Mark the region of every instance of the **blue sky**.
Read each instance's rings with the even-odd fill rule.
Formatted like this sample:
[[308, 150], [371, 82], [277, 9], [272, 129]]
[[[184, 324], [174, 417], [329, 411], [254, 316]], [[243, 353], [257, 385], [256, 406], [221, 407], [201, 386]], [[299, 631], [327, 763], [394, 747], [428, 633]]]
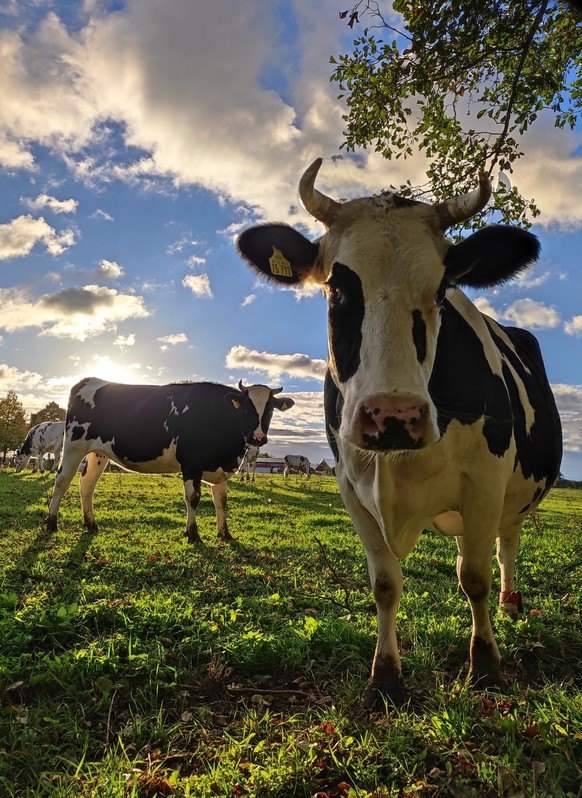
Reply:
[[[30, 412], [54, 400], [65, 406], [69, 389], [79, 377], [92, 375], [127, 382], [165, 382], [184, 379], [280, 384], [297, 401], [294, 410], [274, 418], [269, 453], [304, 453], [313, 461], [330, 457], [323, 430], [322, 387], [326, 349], [325, 305], [319, 293], [307, 296], [259, 285], [235, 253], [235, 233], [258, 220], [286, 220], [315, 236], [322, 231], [305, 213], [297, 200], [297, 181], [304, 168], [318, 155], [326, 159], [317, 185], [337, 198], [365, 195], [405, 181], [422, 182], [425, 165], [422, 157], [388, 163], [369, 150], [332, 161], [340, 152], [343, 108], [330, 81], [329, 57], [349, 50], [352, 36], [338, 16], [338, 0], [273, 2], [218, 0], [199, 4], [186, 0], [137, 0], [128, 3], [0, 0], [0, 394], [14, 389]], [[511, 180], [526, 196], [536, 196], [543, 212], [534, 229], [542, 242], [542, 259], [527, 275], [496, 292], [473, 296], [481, 308], [504, 323], [527, 326], [538, 335], [564, 423], [566, 448], [562, 471], [570, 478], [582, 479], [582, 270], [579, 266], [582, 234], [580, 133], [557, 131], [545, 119], [524, 141], [525, 154]]]

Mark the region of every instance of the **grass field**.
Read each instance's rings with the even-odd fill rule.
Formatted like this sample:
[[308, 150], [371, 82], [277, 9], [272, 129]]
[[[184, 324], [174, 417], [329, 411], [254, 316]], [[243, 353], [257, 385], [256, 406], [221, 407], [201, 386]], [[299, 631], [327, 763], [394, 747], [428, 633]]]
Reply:
[[471, 613], [455, 582], [455, 542], [427, 532], [405, 564], [405, 590], [399, 613], [399, 637], [411, 700], [404, 709], [368, 715], [359, 702], [375, 646], [376, 620], [363, 551], [340, 500], [334, 478], [257, 477], [256, 487], [231, 481], [229, 525], [236, 539], [231, 545], [217, 542], [213, 505], [206, 489], [199, 510], [199, 527], [206, 546], [190, 546], [182, 536], [185, 514], [180, 477], [105, 473], [96, 490], [97, 534], [84, 532], [77, 489], [71, 488], [63, 502], [59, 533], [49, 537], [42, 528], [53, 477], [9, 471], [0, 474], [0, 796], [49, 796], [57, 798], [154, 798], [158, 796], [364, 797], [443, 796], [578, 796], [582, 795], [581, 601], [582, 551], [582, 492], [555, 489], [525, 528], [517, 574], [526, 612], [516, 624], [497, 615], [494, 596], [490, 602], [508, 684], [506, 693], [474, 693], [465, 688]]

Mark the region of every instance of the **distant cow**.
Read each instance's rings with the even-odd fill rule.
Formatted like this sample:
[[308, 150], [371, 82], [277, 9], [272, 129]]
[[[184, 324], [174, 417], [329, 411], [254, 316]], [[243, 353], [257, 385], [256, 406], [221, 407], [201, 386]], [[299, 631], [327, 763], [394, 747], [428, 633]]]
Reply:
[[38, 467], [41, 473], [44, 473], [43, 455], [47, 453], [54, 453], [54, 461], [50, 472], [56, 471], [61, 455], [63, 445], [65, 422], [43, 422], [32, 427], [28, 432], [23, 445], [15, 454], [16, 473], [22, 471], [28, 463], [31, 457], [36, 457]]
[[250, 481], [255, 482], [255, 473], [257, 460], [259, 452], [259, 447], [253, 446], [249, 446], [244, 455], [240, 468], [240, 481], [244, 481], [246, 475], [246, 482]]
[[83, 458], [87, 458], [80, 480], [80, 494], [85, 525], [92, 531], [96, 530], [92, 499], [95, 486], [109, 459], [127, 469], [143, 473], [182, 473], [187, 511], [186, 535], [190, 542], [200, 542], [195, 516], [201, 495], [201, 482], [210, 483], [217, 516], [218, 537], [231, 540], [226, 519], [227, 497], [227, 481], [237, 470], [248, 444], [263, 445], [267, 443], [267, 434], [274, 410], [285, 411], [294, 405], [293, 399], [277, 396], [282, 390], [260, 385], [245, 386], [240, 381], [237, 389], [214, 383], [181, 383], [158, 386], [117, 384], [94, 378], [85, 378], [72, 388], [67, 411], [64, 452], [49, 510], [47, 525], [49, 530], [56, 530], [60, 502]]
[[401, 666], [395, 623], [403, 584], [400, 560], [409, 554], [425, 527], [458, 537], [457, 574], [472, 611], [470, 683], [481, 688], [501, 684], [500, 657], [489, 618], [488, 603], [492, 579], [492, 551], [496, 541], [501, 575], [500, 604], [514, 616], [521, 600], [513, 582], [521, 524], [551, 487], [559, 471], [561, 455], [561, 424], [536, 339], [525, 330], [502, 326], [479, 310], [457, 286], [481, 288], [497, 286], [528, 267], [539, 255], [538, 239], [524, 230], [499, 226], [484, 228], [454, 245], [443, 236], [446, 229], [484, 209], [492, 191], [489, 179], [481, 174], [477, 190], [430, 206], [389, 192], [339, 203], [313, 186], [322, 161], [318, 159], [307, 169], [300, 182], [300, 196], [306, 209], [327, 228], [325, 234], [313, 242], [285, 224], [260, 225], [246, 230], [239, 238], [240, 253], [260, 275], [289, 286], [307, 280], [322, 284], [328, 303], [328, 371], [323, 392], [328, 438], [336, 459], [336, 471], [342, 497], [364, 546], [378, 615], [378, 637], [371, 675], [363, 700], [371, 707], [380, 695], [401, 698]]
[[306, 477], [310, 479], [310, 462], [307, 457], [300, 455], [286, 455], [284, 458], [284, 476], [287, 477], [291, 471], [299, 473], [305, 473]]

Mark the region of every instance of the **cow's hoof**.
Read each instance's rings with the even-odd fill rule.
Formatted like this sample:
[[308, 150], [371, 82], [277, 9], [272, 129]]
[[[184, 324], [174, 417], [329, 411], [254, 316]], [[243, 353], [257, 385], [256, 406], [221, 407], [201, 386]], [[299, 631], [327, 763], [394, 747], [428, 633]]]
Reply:
[[197, 530], [191, 531], [186, 530], [185, 535], [189, 544], [193, 544], [202, 545], [203, 542]]
[[523, 611], [523, 605], [521, 593], [518, 591], [501, 591], [499, 597], [499, 605], [501, 613], [506, 616], [515, 621], [518, 620], [519, 616]]
[[505, 681], [502, 677], [500, 671], [492, 673], [481, 673], [471, 670], [468, 677], [468, 684], [471, 689], [475, 691], [488, 691], [503, 692], [506, 687]]
[[220, 541], [226, 542], [230, 542], [234, 540], [233, 536], [230, 534], [231, 533], [227, 531], [225, 532], [218, 533], [218, 537]]
[[368, 712], [379, 711], [383, 712], [388, 711], [392, 708], [401, 708], [409, 702], [410, 698], [410, 694], [401, 684], [395, 685], [390, 685], [373, 684], [369, 681], [364, 690], [362, 696], [362, 701], [365, 708]]

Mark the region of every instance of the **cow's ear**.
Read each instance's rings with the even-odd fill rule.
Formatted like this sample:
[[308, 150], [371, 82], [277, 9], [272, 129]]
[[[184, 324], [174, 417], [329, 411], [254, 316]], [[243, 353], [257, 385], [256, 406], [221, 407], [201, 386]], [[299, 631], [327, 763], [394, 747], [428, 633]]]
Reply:
[[540, 248], [539, 241], [533, 234], [521, 229], [504, 226], [493, 226], [479, 230], [459, 243], [450, 247], [446, 254], [444, 261], [447, 277], [459, 285], [484, 288], [503, 283], [527, 268], [538, 259]]
[[295, 402], [289, 397], [273, 397], [273, 402], [275, 408], [281, 411], [285, 411], [289, 409], [294, 406]]
[[294, 284], [304, 281], [312, 273], [317, 257], [319, 248], [317, 243], [312, 242], [290, 226], [283, 224], [265, 224], [250, 228], [243, 232], [238, 239], [238, 248], [240, 253], [250, 266], [264, 278], [286, 284]]
[[239, 410], [241, 408], [243, 401], [243, 395], [239, 392], [234, 391], [227, 393], [224, 397], [224, 401], [228, 404], [226, 405], [232, 406], [235, 410]]

